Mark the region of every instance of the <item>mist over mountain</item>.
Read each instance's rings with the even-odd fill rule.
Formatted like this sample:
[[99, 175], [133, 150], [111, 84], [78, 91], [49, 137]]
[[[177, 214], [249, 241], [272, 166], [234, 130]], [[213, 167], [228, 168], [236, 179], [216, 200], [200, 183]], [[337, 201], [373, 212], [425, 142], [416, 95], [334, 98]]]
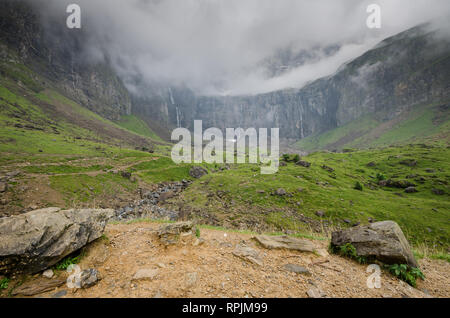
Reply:
[[[83, 40], [80, 44], [86, 58], [93, 61], [108, 60], [130, 90], [139, 94], [143, 94], [135, 85], [134, 79], [138, 77], [147, 84], [161, 84], [173, 86], [185, 86], [198, 95], [242, 95], [264, 93], [289, 88], [300, 88], [310, 81], [332, 74], [344, 63], [359, 56], [385, 38], [425, 22], [438, 20], [450, 16], [449, 2], [439, 0], [410, 2], [405, 0], [385, 1], [377, 2], [382, 8], [382, 29], [370, 29], [366, 28], [366, 8], [372, 1], [300, 1], [294, 0], [272, 1], [268, 0], [230, 1], [193, 1], [157, 1], [131, 0], [126, 2], [117, 0], [81, 0], [76, 3], [81, 6]], [[65, 21], [65, 10], [70, 1], [46, 0], [29, 1], [41, 14], [51, 36], [57, 31], [54, 23]], [[293, 60], [282, 60], [286, 55], [291, 55]], [[274, 72], [271, 66], [278, 64], [278, 71]]]

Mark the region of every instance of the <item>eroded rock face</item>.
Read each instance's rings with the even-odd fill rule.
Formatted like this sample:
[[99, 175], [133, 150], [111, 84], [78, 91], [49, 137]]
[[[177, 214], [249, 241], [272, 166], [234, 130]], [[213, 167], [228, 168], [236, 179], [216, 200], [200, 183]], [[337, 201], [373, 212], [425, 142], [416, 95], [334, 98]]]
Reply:
[[401, 229], [396, 222], [390, 221], [384, 221], [371, 224], [367, 226], [360, 226], [332, 233], [332, 246], [341, 246], [350, 243], [356, 248], [358, 256], [373, 257], [387, 264], [407, 264], [413, 267], [418, 267], [418, 263], [415, 259], [410, 246]]
[[78, 250], [101, 236], [108, 220], [114, 215], [114, 211], [110, 209], [102, 210], [92, 209], [70, 210], [61, 210], [57, 208], [47, 208], [29, 212], [25, 214], [0, 219], [0, 274], [9, 275], [19, 273], [37, 273], [53, 265], [66, 256]]

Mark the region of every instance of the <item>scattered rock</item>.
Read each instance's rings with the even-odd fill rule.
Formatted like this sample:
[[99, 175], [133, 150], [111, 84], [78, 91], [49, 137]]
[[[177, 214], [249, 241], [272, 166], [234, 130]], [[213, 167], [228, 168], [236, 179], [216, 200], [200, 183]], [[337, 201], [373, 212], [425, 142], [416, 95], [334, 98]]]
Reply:
[[319, 289], [316, 287], [311, 287], [307, 292], [308, 297], [311, 298], [323, 298], [325, 296], [323, 292]]
[[240, 258], [250, 262], [257, 265], [261, 266], [263, 265], [261, 257], [260, 257], [258, 252], [254, 249], [245, 245], [244, 243], [239, 243], [236, 247], [232, 254]]
[[413, 167], [417, 165], [417, 161], [413, 159], [407, 159], [399, 162], [400, 164], [408, 166]]
[[342, 219], [343, 222], [347, 224], [351, 224], [352, 223], [351, 220], [347, 219]]
[[159, 202], [163, 202], [167, 200], [176, 196], [176, 193], [173, 191], [169, 191], [161, 194], [160, 195], [158, 199]]
[[60, 298], [67, 295], [67, 290], [62, 290], [56, 293], [51, 296], [53, 298]]
[[207, 174], [208, 174], [208, 172], [205, 168], [198, 166], [194, 166], [190, 169], [189, 174], [190, 176], [197, 179]]
[[308, 168], [311, 166], [311, 163], [304, 161], [301, 160], [297, 162], [296, 165], [302, 166]]
[[57, 287], [61, 286], [66, 283], [66, 279], [59, 279], [47, 280], [49, 279], [33, 281], [29, 283], [26, 283], [13, 290], [12, 295], [15, 296], [19, 295], [24, 296], [32, 296], [53, 290]]
[[134, 275], [132, 279], [132, 281], [141, 280], [147, 280], [145, 279], [151, 280], [155, 279], [158, 274], [158, 270], [156, 269], [139, 269]]
[[285, 196], [287, 193], [285, 189], [281, 188], [280, 188], [276, 190], [275, 194], [279, 196]]
[[384, 221], [371, 224], [367, 226], [354, 227], [346, 230], [338, 231], [332, 233], [332, 245], [338, 247], [350, 242], [356, 249], [357, 255], [362, 256], [375, 258], [387, 264], [407, 264], [413, 267], [418, 267], [418, 263], [415, 259], [409, 244], [398, 224], [392, 221]]
[[50, 267], [66, 256], [76, 251], [91, 242], [97, 239], [103, 234], [106, 223], [114, 214], [113, 210], [82, 209], [78, 210], [66, 210], [62, 211], [58, 208], [47, 208], [29, 212], [24, 214], [0, 219], [0, 274], [9, 275], [19, 273], [29, 273], [33, 274], [44, 270]]
[[324, 165], [322, 165], [322, 169], [323, 169], [331, 173], [334, 172], [334, 169], [328, 166]]
[[314, 252], [315, 247], [310, 241], [305, 239], [295, 238], [287, 236], [275, 236], [259, 235], [254, 237], [262, 246], [268, 249], [284, 249], [295, 250], [303, 252]]
[[5, 182], [0, 182], [0, 193], [6, 192], [8, 188], [8, 184]]
[[377, 183], [381, 186], [384, 186], [394, 188], [398, 188], [405, 189], [409, 187], [413, 187], [417, 186], [415, 184], [410, 182], [407, 180], [395, 180], [389, 179], [387, 180], [382, 180]]
[[321, 210], [319, 210], [315, 212], [315, 215], [319, 217], [324, 217], [325, 216], [325, 212]]
[[52, 269], [48, 269], [44, 271], [42, 275], [43, 275], [43, 277], [49, 278], [49, 279], [53, 277], [54, 275], [54, 273]]
[[300, 187], [296, 190], [301, 193], [302, 192], [304, 191], [304, 188]]
[[367, 165], [367, 167], [372, 167], [376, 166], [376, 163], [374, 162], [369, 162]]
[[158, 236], [162, 243], [166, 245], [170, 245], [175, 244], [179, 241], [181, 235], [182, 236], [195, 235], [194, 224], [189, 221], [187, 222], [181, 222], [170, 224], [165, 225], [161, 227], [158, 231]]
[[408, 193], [415, 193], [419, 191], [414, 187], [409, 187], [405, 189], [405, 192]]
[[85, 269], [87, 270], [83, 270], [80, 274], [80, 278], [79, 283], [80, 281], [80, 287], [86, 289], [84, 288], [89, 288], [95, 285], [101, 278], [100, 273], [95, 269]]
[[123, 178], [130, 179], [131, 177], [131, 173], [127, 171], [121, 171], [120, 173]]
[[266, 192], [263, 190], [257, 190], [256, 192], [260, 194], [264, 194]]
[[311, 275], [311, 274], [307, 268], [294, 264], [287, 264], [283, 267], [288, 271], [293, 272], [299, 274]]
[[186, 287], [190, 288], [194, 286], [196, 286], [195, 285], [197, 281], [198, 273], [196, 272], [190, 272], [192, 273], [187, 273], [185, 278], [186, 286]]
[[432, 191], [433, 194], [438, 195], [444, 195], [445, 193], [445, 191], [441, 189], [433, 188]]

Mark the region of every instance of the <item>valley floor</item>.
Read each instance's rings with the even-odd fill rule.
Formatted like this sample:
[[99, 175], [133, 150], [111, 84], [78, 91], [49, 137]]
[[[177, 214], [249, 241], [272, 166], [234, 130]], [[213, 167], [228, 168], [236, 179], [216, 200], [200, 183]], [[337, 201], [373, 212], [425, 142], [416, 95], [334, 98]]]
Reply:
[[[351, 260], [334, 255], [319, 256], [315, 254], [281, 250], [267, 250], [252, 240], [252, 235], [209, 228], [201, 228], [201, 239], [205, 242], [197, 246], [179, 243], [174, 246], [166, 247], [159, 242], [156, 231], [162, 224], [149, 222], [136, 222], [132, 223], [109, 224], [105, 232], [107, 239], [99, 239], [90, 246], [79, 265], [83, 269], [94, 268], [98, 270], [102, 278], [96, 285], [88, 289], [70, 289], [64, 285], [35, 297], [73, 297], [77, 298], [92, 297], [200, 297], [232, 297], [290, 297], [299, 298], [308, 297], [308, 291], [315, 290], [321, 297], [352, 297], [361, 298], [400, 297], [450, 297], [449, 263], [441, 260], [420, 259], [420, 266], [426, 277], [425, 281], [418, 281], [417, 289], [413, 288], [383, 270], [381, 276], [381, 289], [369, 289], [366, 282], [371, 273], [366, 273], [367, 265], [361, 265]], [[250, 263], [233, 255], [234, 248], [243, 241], [258, 252], [263, 262], [262, 266]], [[287, 264], [300, 265], [308, 270], [309, 274], [298, 274], [288, 271], [283, 267]], [[148, 279], [133, 280], [134, 274], [142, 268], [152, 273]], [[21, 285], [38, 284], [49, 279], [37, 274]], [[329, 244], [328, 240], [313, 240], [316, 246], [326, 249]], [[55, 274], [64, 279], [68, 274], [63, 270]], [[11, 286], [18, 282], [11, 281]]]

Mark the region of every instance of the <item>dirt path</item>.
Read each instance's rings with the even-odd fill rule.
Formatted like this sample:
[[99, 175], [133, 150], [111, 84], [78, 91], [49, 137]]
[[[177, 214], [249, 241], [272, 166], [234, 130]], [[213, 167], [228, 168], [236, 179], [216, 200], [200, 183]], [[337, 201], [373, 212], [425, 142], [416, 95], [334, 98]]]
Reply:
[[[201, 238], [206, 241], [197, 247], [191, 244], [172, 246], [167, 248], [161, 244], [155, 232], [162, 224], [152, 223], [136, 223], [108, 225], [105, 233], [110, 241], [101, 240], [92, 245], [80, 264], [81, 269], [94, 268], [100, 271], [102, 280], [89, 289], [72, 290], [64, 285], [39, 297], [99, 297], [276, 297], [308, 297], [307, 291], [315, 287], [328, 297], [426, 297], [430, 295], [434, 297], [449, 297], [450, 291], [449, 265], [446, 261], [425, 260], [421, 261], [421, 267], [427, 278], [425, 282], [419, 281], [417, 290], [386, 273], [381, 274], [381, 289], [369, 289], [366, 283], [370, 273], [366, 273], [367, 267], [335, 255], [319, 256], [314, 254], [280, 250], [268, 250], [256, 244], [251, 235], [207, 229], [201, 229]], [[232, 255], [235, 246], [245, 240], [248, 245], [257, 250], [264, 261], [262, 266], [254, 265]], [[137, 280], [131, 279], [140, 268], [150, 270], [154, 273], [153, 279]], [[292, 273], [283, 268], [287, 264], [299, 265], [308, 269], [310, 275]], [[323, 249], [328, 246], [328, 241], [313, 241]], [[64, 272], [58, 274], [63, 277], [68, 274]]]

